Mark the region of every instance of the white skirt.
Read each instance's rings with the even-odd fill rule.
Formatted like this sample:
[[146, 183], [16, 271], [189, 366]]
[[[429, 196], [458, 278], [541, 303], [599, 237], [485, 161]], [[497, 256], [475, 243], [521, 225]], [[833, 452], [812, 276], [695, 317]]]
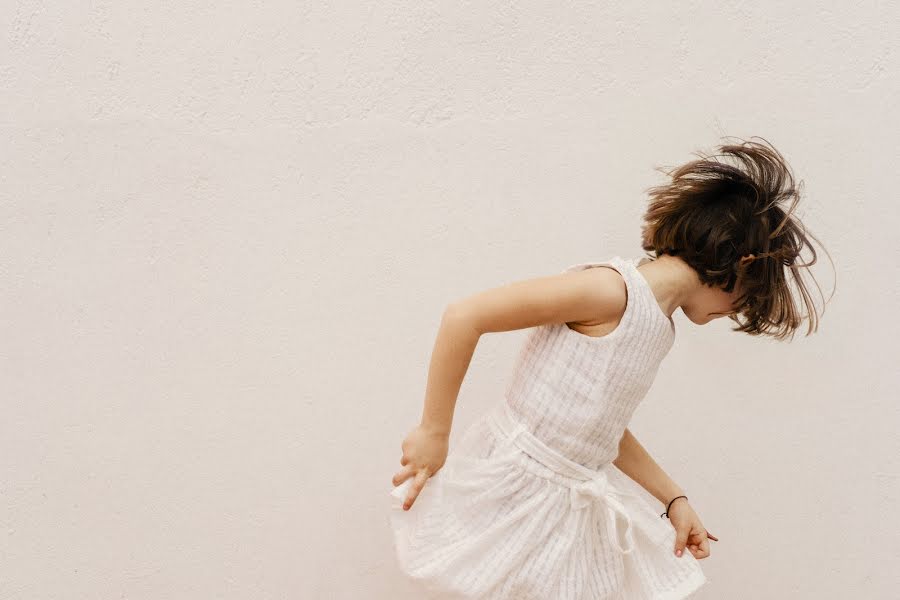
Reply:
[[412, 477], [390, 491], [390, 523], [393, 529], [396, 554], [401, 570], [434, 599], [520, 600], [678, 600], [688, 597], [708, 580], [687, 547], [680, 558], [674, 555], [675, 530], [640, 494], [638, 485], [610, 462], [597, 472], [565, 457], [544, 444], [515, 419], [503, 400], [472, 424], [440, 470], [428, 480], [409, 512], [402, 509]]

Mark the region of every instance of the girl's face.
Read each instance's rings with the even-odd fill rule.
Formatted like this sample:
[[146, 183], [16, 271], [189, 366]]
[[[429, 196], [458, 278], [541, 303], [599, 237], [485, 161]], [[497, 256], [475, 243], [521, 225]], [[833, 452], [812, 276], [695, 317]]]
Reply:
[[694, 324], [703, 325], [714, 319], [726, 316], [737, 311], [737, 304], [741, 291], [737, 286], [730, 292], [725, 292], [723, 289], [701, 284], [689, 300], [681, 307], [684, 313]]

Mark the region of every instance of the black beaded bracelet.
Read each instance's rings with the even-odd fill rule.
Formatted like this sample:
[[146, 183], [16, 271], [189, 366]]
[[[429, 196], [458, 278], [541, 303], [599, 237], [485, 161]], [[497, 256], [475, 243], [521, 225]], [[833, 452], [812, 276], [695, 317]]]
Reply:
[[681, 495], [683, 496], [677, 496], [670, 501], [665, 512], [661, 514], [661, 518], [665, 517], [668, 518], [668, 512], [671, 506], [672, 502], [679, 498], [685, 498], [687, 501], [687, 496]]

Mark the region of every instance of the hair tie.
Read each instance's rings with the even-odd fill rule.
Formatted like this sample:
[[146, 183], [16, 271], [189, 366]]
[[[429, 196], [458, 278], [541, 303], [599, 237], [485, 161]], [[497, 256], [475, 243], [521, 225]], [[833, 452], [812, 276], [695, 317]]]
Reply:
[[665, 517], [668, 518], [668, 512], [671, 505], [676, 499], [681, 498], [685, 498], [687, 501], [687, 496], [681, 495], [683, 496], [677, 496], [670, 501], [665, 512], [661, 514], [661, 518]]

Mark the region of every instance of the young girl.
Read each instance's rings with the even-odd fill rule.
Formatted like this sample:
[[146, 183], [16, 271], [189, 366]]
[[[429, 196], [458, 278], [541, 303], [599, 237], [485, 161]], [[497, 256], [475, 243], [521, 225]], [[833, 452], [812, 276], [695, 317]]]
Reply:
[[[721, 153], [737, 159], [739, 167], [703, 157], [671, 172], [672, 183], [651, 189], [651, 202], [644, 218], [642, 248], [656, 256], [640, 262], [615, 256], [605, 261], [573, 264], [559, 274], [504, 285], [455, 302], [445, 311], [432, 355], [422, 419], [402, 443], [401, 469], [392, 477], [391, 520], [399, 563], [405, 574], [442, 598], [505, 600], [678, 600], [691, 594], [707, 581], [698, 561], [710, 555], [709, 540], [717, 541], [693, 509], [684, 490], [665, 473], [627, 428], [632, 414], [649, 389], [660, 364], [674, 343], [675, 327], [671, 315], [679, 306], [690, 321], [700, 326], [725, 315], [740, 326], [732, 330], [785, 339], [802, 323], [787, 281], [792, 272], [809, 317], [809, 334], [817, 328], [816, 314], [798, 269], [816, 263], [816, 254], [801, 223], [793, 215], [799, 196], [786, 163], [775, 149], [755, 142], [720, 146]], [[448, 457], [449, 437], [456, 397], [479, 337], [484, 333], [532, 328], [525, 340], [503, 398], [467, 430], [458, 446]], [[636, 492], [638, 484], [662, 503], [657, 509]], [[798, 255], [805, 244], [812, 250], [812, 261], [800, 264]]]

